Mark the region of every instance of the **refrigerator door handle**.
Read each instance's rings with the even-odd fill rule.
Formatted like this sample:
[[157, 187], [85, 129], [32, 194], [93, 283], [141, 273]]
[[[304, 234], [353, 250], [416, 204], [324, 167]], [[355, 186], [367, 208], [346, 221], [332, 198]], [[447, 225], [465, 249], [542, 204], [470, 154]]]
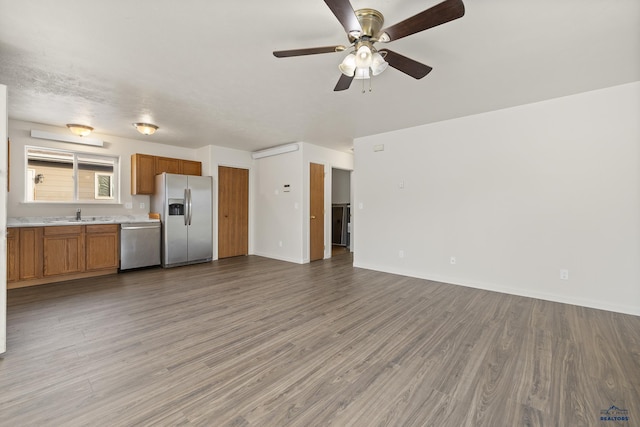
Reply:
[[186, 187], [184, 190], [184, 225], [187, 226], [188, 224], [188, 219], [189, 207], [188, 194], [188, 190]]
[[192, 202], [191, 189], [188, 189], [189, 201], [189, 212], [188, 225], [191, 225], [192, 219]]

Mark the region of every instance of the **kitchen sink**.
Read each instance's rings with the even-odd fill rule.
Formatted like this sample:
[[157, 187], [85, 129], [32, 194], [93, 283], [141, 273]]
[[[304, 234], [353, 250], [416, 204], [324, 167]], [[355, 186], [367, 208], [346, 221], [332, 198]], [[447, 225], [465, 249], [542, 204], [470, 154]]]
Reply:
[[59, 224], [64, 223], [86, 223], [99, 222], [103, 223], [114, 222], [113, 218], [103, 217], [87, 217], [82, 219], [68, 218], [63, 218], [45, 219], [44, 222], [47, 223], [55, 223]]

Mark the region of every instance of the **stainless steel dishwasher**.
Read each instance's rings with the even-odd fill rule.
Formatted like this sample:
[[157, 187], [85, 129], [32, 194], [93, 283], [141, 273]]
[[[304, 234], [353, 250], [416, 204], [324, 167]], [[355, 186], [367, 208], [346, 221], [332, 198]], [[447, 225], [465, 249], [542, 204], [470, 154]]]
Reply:
[[121, 224], [120, 237], [120, 270], [159, 265], [161, 253], [160, 247], [161, 243], [161, 226], [160, 222], [143, 222], [141, 223], [125, 223]]

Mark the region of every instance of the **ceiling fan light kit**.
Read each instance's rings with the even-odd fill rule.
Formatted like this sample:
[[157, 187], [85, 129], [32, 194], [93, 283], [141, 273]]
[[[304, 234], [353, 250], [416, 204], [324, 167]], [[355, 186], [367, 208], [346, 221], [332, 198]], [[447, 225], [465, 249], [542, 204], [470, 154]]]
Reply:
[[353, 76], [355, 72], [356, 68], [356, 57], [354, 53], [349, 53], [338, 67], [341, 72], [346, 76]]
[[377, 52], [375, 52], [372, 56], [372, 63], [370, 66], [373, 76], [376, 76], [386, 70], [389, 64], [386, 62], [381, 54]]
[[[366, 8], [354, 10], [348, 0], [324, 0], [343, 27], [350, 42], [350, 46], [354, 48], [343, 60], [338, 67], [342, 75], [333, 91], [340, 91], [348, 89], [353, 79], [367, 79], [380, 74], [390, 66], [416, 79], [426, 76], [433, 68], [387, 49], [377, 50], [374, 45], [376, 42], [387, 43], [448, 22], [464, 16], [465, 10], [462, 0], [446, 0], [428, 9], [387, 28], [383, 28], [384, 22], [384, 16], [377, 10]], [[316, 48], [299, 49], [273, 52], [274, 56], [279, 58], [345, 51], [347, 47], [339, 45]]]

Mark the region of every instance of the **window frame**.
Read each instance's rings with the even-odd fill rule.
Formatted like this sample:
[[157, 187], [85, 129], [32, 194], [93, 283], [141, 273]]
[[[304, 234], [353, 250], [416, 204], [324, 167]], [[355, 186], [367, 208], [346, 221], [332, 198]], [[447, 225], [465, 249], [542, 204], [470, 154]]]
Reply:
[[[116, 204], [121, 204], [120, 200], [121, 196], [120, 186], [121, 160], [120, 156], [111, 155], [91, 152], [41, 146], [34, 146], [30, 145], [25, 147], [24, 167], [24, 175], [25, 183], [23, 203], [30, 204], [107, 204], [111, 205]], [[28, 170], [33, 168], [29, 166], [29, 153], [36, 150], [45, 152], [58, 153], [73, 156], [73, 200], [29, 200], [29, 174]], [[111, 183], [110, 187], [111, 197], [97, 196], [98, 192], [97, 187], [94, 188], [94, 199], [80, 199], [80, 182], [79, 175], [80, 169], [78, 165], [83, 162], [78, 159], [84, 157], [108, 160], [113, 166], [113, 172], [102, 172], [98, 171], [94, 172], [94, 185], [97, 186], [98, 182], [98, 175], [109, 175], [111, 179]]]

